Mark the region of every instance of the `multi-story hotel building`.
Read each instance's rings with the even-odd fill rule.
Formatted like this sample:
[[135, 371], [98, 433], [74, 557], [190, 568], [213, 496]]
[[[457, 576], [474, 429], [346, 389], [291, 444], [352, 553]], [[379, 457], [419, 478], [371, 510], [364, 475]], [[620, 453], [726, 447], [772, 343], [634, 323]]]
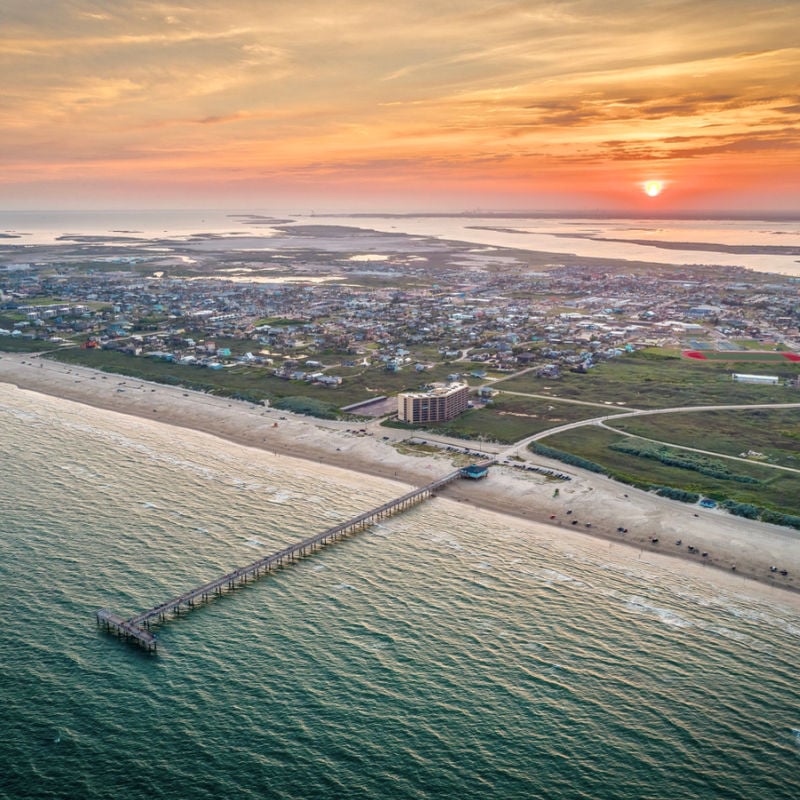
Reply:
[[451, 384], [435, 384], [428, 391], [420, 392], [407, 392], [398, 394], [398, 417], [400, 421], [418, 424], [446, 421], [451, 419], [467, 409], [468, 405], [469, 387], [463, 383], [453, 383]]

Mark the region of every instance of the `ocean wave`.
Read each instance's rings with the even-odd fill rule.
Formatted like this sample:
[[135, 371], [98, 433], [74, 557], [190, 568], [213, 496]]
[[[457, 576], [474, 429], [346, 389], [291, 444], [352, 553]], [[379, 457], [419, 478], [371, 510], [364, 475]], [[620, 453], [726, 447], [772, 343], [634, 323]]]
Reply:
[[684, 628], [689, 628], [694, 627], [694, 623], [676, 613], [675, 611], [650, 604], [641, 597], [631, 597], [625, 605], [626, 609], [640, 614], [644, 614], [653, 616], [665, 624], [673, 627]]

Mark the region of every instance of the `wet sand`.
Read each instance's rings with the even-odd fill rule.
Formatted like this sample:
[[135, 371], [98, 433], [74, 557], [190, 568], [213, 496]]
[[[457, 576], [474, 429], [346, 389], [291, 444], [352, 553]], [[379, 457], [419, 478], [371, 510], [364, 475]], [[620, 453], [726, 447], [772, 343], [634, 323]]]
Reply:
[[[548, 467], [571, 476], [571, 481], [556, 481], [534, 472], [508, 466], [493, 467], [488, 478], [478, 482], [460, 481], [443, 490], [442, 497], [542, 524], [566, 537], [579, 533], [608, 541], [610, 546], [634, 547], [639, 557], [660, 560], [667, 555], [675, 563], [721, 578], [721, 573], [795, 591], [800, 589], [800, 531], [739, 518], [716, 509], [706, 510], [668, 500], [556, 462], [526, 453], [529, 463]], [[372, 423], [325, 421], [247, 403], [54, 362], [30, 354], [0, 354], [0, 382], [91, 406], [201, 431], [280, 456], [289, 456], [419, 486], [453, 470], [453, 454], [411, 454], [399, 442], [409, 434]], [[771, 566], [787, 570], [787, 576], [769, 571]]]

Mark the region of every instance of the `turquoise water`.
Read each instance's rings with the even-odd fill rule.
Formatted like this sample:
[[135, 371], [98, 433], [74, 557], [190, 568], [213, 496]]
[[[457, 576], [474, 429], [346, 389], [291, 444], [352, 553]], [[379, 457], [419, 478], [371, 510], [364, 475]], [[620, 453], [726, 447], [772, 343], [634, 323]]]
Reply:
[[205, 436], [0, 387], [0, 572], [2, 732], [0, 739], [0, 798], [595, 798], [796, 798], [800, 771], [800, 611], [795, 597], [747, 590], [747, 583], [719, 586], [650, 564], [591, 540], [559, 541], [557, 532], [437, 499], [160, 627], [160, 654], [155, 658], [98, 631], [92, 615], [99, 607], [130, 614], [402, 492], [406, 487], [246, 449]]

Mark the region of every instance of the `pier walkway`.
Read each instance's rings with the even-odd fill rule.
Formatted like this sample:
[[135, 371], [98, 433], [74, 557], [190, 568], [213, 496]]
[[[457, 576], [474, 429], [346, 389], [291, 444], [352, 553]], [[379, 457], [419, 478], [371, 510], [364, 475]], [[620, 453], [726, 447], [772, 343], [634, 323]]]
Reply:
[[[193, 608], [196, 604], [205, 602], [251, 580], [255, 579], [275, 568], [302, 557], [324, 546], [349, 536], [374, 524], [379, 520], [400, 512], [434, 495], [436, 491], [463, 477], [468, 477], [465, 470], [458, 469], [435, 481], [323, 531], [266, 556], [248, 565], [236, 569], [212, 581], [190, 590], [159, 605], [126, 619], [106, 609], [100, 609], [95, 614], [98, 624], [107, 630], [152, 652], [157, 651], [157, 638], [149, 629], [151, 623], [163, 622], [169, 614], [178, 615], [181, 611]], [[489, 460], [474, 466], [486, 469], [495, 462]]]

